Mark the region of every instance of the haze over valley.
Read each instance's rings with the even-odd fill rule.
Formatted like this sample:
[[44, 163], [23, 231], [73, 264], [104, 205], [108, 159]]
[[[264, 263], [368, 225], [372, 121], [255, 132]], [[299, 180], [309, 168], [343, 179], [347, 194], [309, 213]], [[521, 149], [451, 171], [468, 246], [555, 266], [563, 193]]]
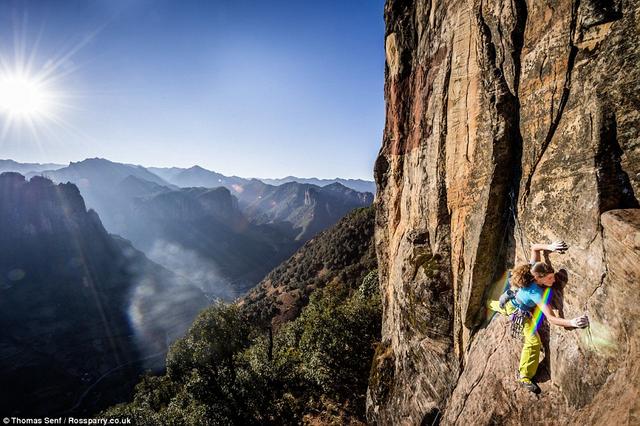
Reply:
[[[128, 393], [145, 368], [161, 372], [169, 345], [184, 333], [200, 310], [218, 300], [232, 301], [254, 287], [264, 276], [322, 230], [327, 229], [355, 208], [370, 206], [374, 195], [355, 191], [336, 182], [322, 187], [307, 183], [287, 182], [275, 187], [255, 179], [227, 178], [200, 168], [161, 170], [162, 177], [143, 167], [111, 162], [103, 159], [89, 159], [63, 167], [2, 161], [0, 180], [0, 254], [0, 283], [3, 293], [0, 324], [12, 330], [11, 324], [25, 324], [33, 332], [8, 332], [2, 337], [0, 374], [5, 382], [22, 389], [4, 400], [0, 409], [10, 409], [15, 413], [28, 413], [35, 403], [39, 413], [95, 411], [117, 401], [118, 392]], [[43, 379], [54, 383], [46, 393], [42, 393]], [[29, 375], [28, 386], [17, 385]], [[50, 356], [55, 360], [53, 366], [44, 362]], [[230, 186], [205, 187], [217, 182]], [[32, 354], [34, 347], [44, 348]]]
[[26, 176], [43, 176], [60, 183], [72, 182], [77, 186], [88, 207], [96, 211], [107, 230], [128, 240], [151, 259], [188, 281], [199, 286], [209, 297], [232, 300], [257, 284], [271, 269], [291, 255], [294, 251], [318, 232], [332, 225], [353, 208], [368, 206], [373, 200], [372, 193], [360, 193], [337, 182], [327, 183], [323, 186], [289, 181], [278, 186], [266, 184], [259, 180], [225, 176], [196, 166], [189, 169], [170, 168], [162, 169], [123, 164], [95, 158], [44, 171], [46, 165], [13, 163], [5, 160], [1, 165], [4, 170], [23, 171]]

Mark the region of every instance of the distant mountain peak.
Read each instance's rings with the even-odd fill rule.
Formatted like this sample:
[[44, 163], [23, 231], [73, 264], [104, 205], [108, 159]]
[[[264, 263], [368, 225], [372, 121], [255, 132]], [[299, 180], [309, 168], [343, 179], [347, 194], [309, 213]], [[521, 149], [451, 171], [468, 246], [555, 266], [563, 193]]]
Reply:
[[336, 188], [352, 190], [353, 189], [349, 188], [340, 182], [335, 182], [325, 186], [325, 188]]
[[25, 177], [21, 174], [17, 172], [10, 171], [6, 172], [0, 173], [0, 177], [9, 178], [20, 178], [20, 180], [25, 180]]
[[47, 170], [53, 170], [65, 167], [64, 165], [49, 163], [42, 164], [38, 163], [20, 163], [10, 159], [0, 159], [0, 172], [17, 172], [26, 175], [33, 173], [41, 172]]
[[115, 163], [109, 160], [102, 158], [98, 157], [94, 157], [92, 158], [87, 158], [83, 160], [75, 162], [70, 162], [70, 165], [85, 164], [98, 163], [115, 164]]

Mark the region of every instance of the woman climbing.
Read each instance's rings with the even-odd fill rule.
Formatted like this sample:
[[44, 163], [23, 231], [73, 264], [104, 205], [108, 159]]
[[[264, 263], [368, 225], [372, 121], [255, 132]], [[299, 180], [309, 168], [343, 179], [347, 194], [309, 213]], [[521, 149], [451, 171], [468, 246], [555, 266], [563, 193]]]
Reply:
[[537, 323], [532, 316], [532, 312], [537, 306], [551, 324], [564, 327], [581, 328], [588, 326], [588, 319], [586, 315], [569, 320], [556, 316], [548, 305], [550, 288], [554, 283], [556, 278], [553, 268], [547, 263], [542, 262], [542, 254], [549, 252], [564, 252], [569, 248], [562, 240], [551, 244], [534, 244], [531, 249], [531, 255], [530, 264], [523, 264], [513, 269], [509, 282], [514, 289], [508, 288], [498, 301], [491, 301], [488, 307], [492, 310], [512, 317], [513, 325], [524, 338], [524, 343], [520, 358], [519, 371], [519, 383], [527, 389], [533, 392], [538, 392], [539, 388], [532, 380], [538, 367], [541, 344], [540, 337], [537, 330]]

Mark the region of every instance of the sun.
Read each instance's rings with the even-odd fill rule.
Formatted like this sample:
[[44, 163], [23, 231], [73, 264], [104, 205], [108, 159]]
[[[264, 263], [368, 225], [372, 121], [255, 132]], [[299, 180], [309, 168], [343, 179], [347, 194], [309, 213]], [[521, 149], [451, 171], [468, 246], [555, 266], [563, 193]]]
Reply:
[[15, 120], [26, 119], [36, 119], [44, 117], [49, 113], [50, 106], [52, 99], [52, 95], [44, 83], [33, 77], [26, 75], [0, 75], [0, 113], [6, 115]]
[[60, 116], [61, 99], [59, 91], [54, 90], [51, 84], [53, 80], [44, 73], [32, 74], [21, 65], [12, 70], [4, 66], [0, 71], [0, 123], [2, 123], [0, 135], [1, 142], [14, 130], [20, 135], [21, 129], [28, 129], [35, 138], [39, 139], [42, 134], [64, 123]]
[[94, 31], [77, 38], [77, 43], [68, 44], [63, 50], [46, 52], [38, 51], [43, 35], [42, 31], [35, 40], [27, 40], [26, 22], [14, 22], [13, 50], [6, 45], [10, 37], [0, 40], [0, 152], [4, 143], [37, 144], [41, 149], [43, 144], [67, 140], [69, 135], [86, 139], [91, 138], [67, 120], [77, 117], [76, 113], [81, 110], [79, 101], [86, 100], [87, 95], [70, 89], [70, 81], [79, 69], [73, 57], [85, 46], [91, 42], [104, 27], [99, 27]]

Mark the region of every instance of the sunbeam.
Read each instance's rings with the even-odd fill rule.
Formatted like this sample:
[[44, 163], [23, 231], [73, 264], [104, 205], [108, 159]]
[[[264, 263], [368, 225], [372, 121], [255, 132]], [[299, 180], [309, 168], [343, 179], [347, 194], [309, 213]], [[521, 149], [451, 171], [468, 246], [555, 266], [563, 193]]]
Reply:
[[[69, 88], [64, 86], [70, 76], [79, 70], [79, 66], [71, 61], [73, 56], [90, 43], [104, 27], [106, 23], [85, 36], [80, 40], [60, 51], [44, 55], [40, 48], [42, 35], [42, 29], [33, 43], [28, 43], [26, 31], [14, 30], [12, 50], [10, 46], [0, 46], [0, 143], [16, 135], [28, 134], [33, 142], [39, 145], [46, 140], [51, 141], [52, 137], [70, 134], [78, 139], [87, 141], [93, 139], [71, 124], [68, 116], [70, 112], [82, 110], [77, 100], [88, 96], [72, 92]], [[16, 25], [16, 28], [28, 26], [26, 21]]]

